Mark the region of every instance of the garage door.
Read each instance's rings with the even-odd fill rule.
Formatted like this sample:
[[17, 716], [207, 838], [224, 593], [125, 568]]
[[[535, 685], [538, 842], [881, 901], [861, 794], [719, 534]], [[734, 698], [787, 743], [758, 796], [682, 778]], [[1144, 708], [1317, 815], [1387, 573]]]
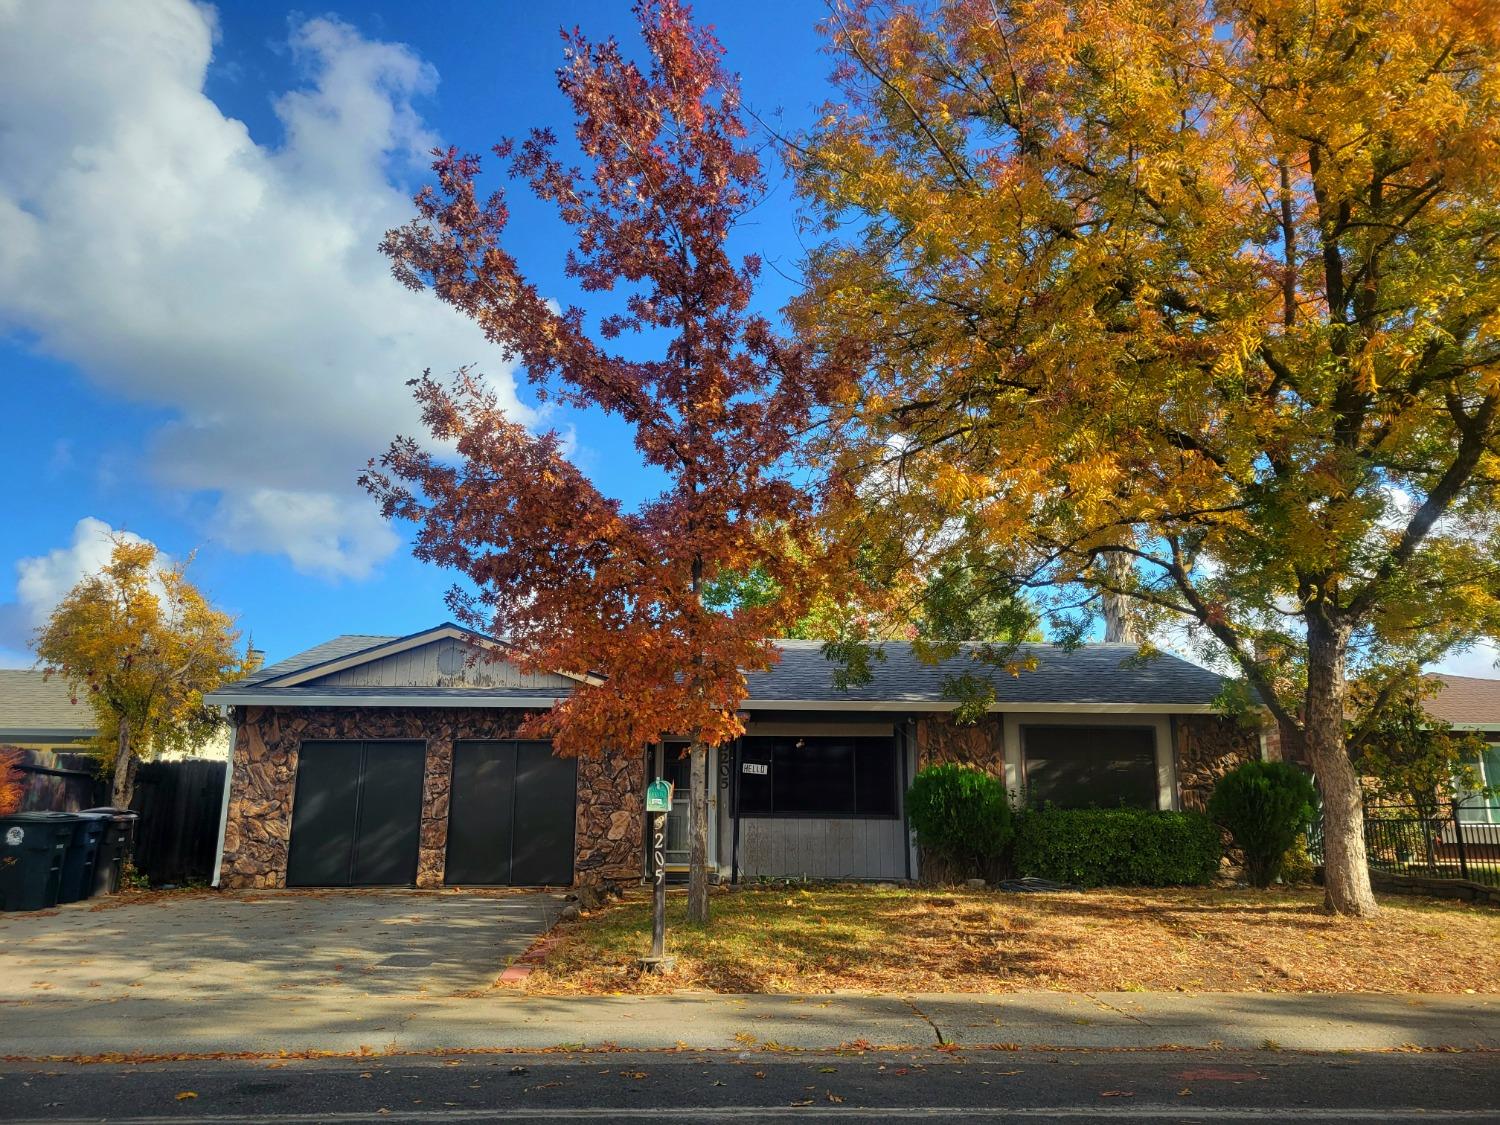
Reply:
[[548, 741], [475, 741], [456, 742], [454, 753], [445, 882], [460, 885], [570, 885], [573, 879], [574, 824], [576, 805], [576, 760], [555, 757]]
[[305, 741], [300, 751], [287, 874], [288, 886], [410, 885], [416, 881], [425, 747], [421, 742], [367, 741]]

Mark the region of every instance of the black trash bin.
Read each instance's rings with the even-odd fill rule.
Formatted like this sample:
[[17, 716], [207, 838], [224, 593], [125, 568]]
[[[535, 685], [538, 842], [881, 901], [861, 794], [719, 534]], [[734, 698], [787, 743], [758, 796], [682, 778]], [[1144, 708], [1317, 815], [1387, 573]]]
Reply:
[[65, 857], [77, 818], [73, 814], [50, 812], [27, 812], [0, 817], [0, 911], [17, 911], [45, 909], [57, 905]]
[[131, 855], [137, 813], [131, 810], [112, 807], [98, 807], [85, 810], [79, 815], [100, 814], [105, 818], [106, 827], [99, 844], [93, 875], [93, 894], [114, 894], [119, 888], [124, 866]]
[[88, 897], [94, 892], [94, 873], [101, 843], [112, 822], [109, 815], [91, 812], [77, 814], [63, 867], [58, 902], [62, 904], [79, 901]]

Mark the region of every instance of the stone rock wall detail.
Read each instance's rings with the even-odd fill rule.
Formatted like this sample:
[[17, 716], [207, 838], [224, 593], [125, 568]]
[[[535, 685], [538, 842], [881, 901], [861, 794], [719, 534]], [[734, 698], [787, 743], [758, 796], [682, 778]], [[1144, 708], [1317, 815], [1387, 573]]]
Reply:
[[1209, 797], [1217, 780], [1245, 761], [1260, 759], [1261, 751], [1260, 732], [1218, 715], [1177, 716], [1177, 771], [1182, 808], [1204, 812]]
[[644, 809], [645, 767], [643, 754], [616, 753], [593, 758], [580, 758], [578, 762], [578, 802], [575, 856], [575, 881], [579, 884], [599, 884], [642, 877], [644, 861]]
[[916, 721], [917, 768], [938, 764], [958, 764], [976, 767], [1004, 780], [1003, 730], [999, 714], [988, 716], [977, 724], [963, 725], [955, 723], [947, 716], [932, 716], [920, 718]]

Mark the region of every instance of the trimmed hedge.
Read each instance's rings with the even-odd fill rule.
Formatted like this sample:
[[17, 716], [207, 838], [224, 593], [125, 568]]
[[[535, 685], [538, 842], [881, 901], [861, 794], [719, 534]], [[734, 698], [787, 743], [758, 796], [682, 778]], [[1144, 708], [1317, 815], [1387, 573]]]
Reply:
[[916, 773], [906, 798], [908, 817], [921, 845], [962, 872], [962, 877], [983, 876], [1002, 854], [1011, 837], [1013, 817], [1004, 787], [998, 779], [975, 768], [952, 764], [927, 766]]
[[1196, 812], [1168, 812], [1136, 809], [1045, 809], [1027, 811], [1017, 818], [1012, 861], [1019, 874], [1092, 887], [1107, 885], [1166, 886], [1207, 884], [1218, 872], [1223, 853], [1221, 832], [1209, 818]]

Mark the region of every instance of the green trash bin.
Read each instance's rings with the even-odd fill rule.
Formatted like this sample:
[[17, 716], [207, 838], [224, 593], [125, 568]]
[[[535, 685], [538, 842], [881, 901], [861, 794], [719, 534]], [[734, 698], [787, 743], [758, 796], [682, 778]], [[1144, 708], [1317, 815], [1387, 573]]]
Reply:
[[0, 911], [21, 911], [47, 909], [57, 905], [66, 854], [77, 818], [72, 814], [49, 812], [28, 812], [0, 817]]
[[119, 888], [124, 866], [132, 853], [135, 825], [138, 814], [132, 810], [113, 807], [99, 807], [84, 810], [78, 815], [99, 814], [105, 818], [106, 827], [99, 844], [93, 875], [93, 894], [114, 894]]
[[101, 842], [111, 824], [109, 814], [81, 813], [77, 815], [64, 863], [58, 899], [60, 905], [88, 898], [94, 891], [94, 873]]

